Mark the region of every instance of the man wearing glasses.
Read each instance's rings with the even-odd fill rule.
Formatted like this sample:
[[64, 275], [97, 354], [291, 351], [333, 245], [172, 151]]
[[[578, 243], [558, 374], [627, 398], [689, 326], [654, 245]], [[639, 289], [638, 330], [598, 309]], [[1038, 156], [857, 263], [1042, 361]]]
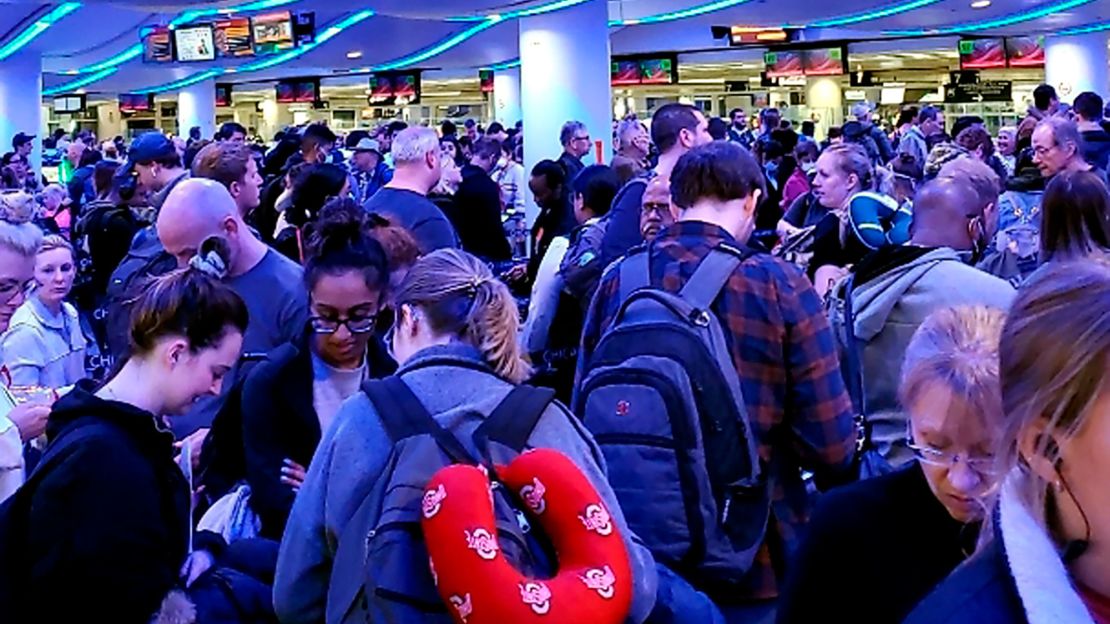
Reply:
[[563, 125], [560, 135], [560, 140], [564, 150], [558, 161], [566, 172], [566, 179], [569, 184], [585, 166], [581, 159], [590, 151], [591, 143], [589, 132], [583, 123], [578, 121], [568, 121]]
[[1064, 171], [1078, 172], [1083, 171], [1090, 171], [1096, 174], [1106, 183], [1106, 173], [1084, 160], [1082, 149], [1082, 140], [1075, 122], [1059, 117], [1049, 117], [1038, 123], [1032, 135], [1033, 158], [1043, 177], [1047, 180]]

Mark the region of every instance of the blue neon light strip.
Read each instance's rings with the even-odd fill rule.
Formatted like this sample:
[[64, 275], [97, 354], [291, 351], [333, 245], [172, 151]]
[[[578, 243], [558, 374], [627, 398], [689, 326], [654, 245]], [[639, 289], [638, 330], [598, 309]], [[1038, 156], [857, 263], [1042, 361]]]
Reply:
[[[181, 25], [205, 17], [241, 12], [249, 12], [269, 9], [299, 2], [301, 0], [256, 0], [244, 4], [216, 9], [212, 8], [206, 9], [188, 10], [173, 18], [169, 23], [171, 27]], [[136, 43], [123, 51], [103, 61], [66, 72], [68, 74], [81, 74], [99, 72], [105, 69], [118, 66], [134, 59], [142, 55], [143, 49], [142, 43]]]
[[1100, 22], [1061, 30], [1056, 33], [1056, 36], [1064, 36], [1085, 34], [1110, 30], [1110, 22]]
[[634, 18], [610, 21], [608, 26], [624, 26], [646, 24], [660, 23], [684, 19], [722, 10], [745, 4], [751, 0], [717, 0], [710, 3], [681, 10], [653, 15], [640, 18]]
[[821, 20], [800, 25], [809, 28], [822, 28], [835, 27], [856, 24], [888, 17], [931, 5], [942, 0], [912, 0], [906, 2], [866, 12]]
[[65, 93], [69, 93], [105, 78], [115, 73], [118, 69], [114, 67], [109, 67], [98, 72], [87, 75], [75, 80], [42, 90], [44, 95], [49, 96]]
[[6, 59], [24, 47], [60, 20], [82, 6], [81, 2], [66, 2], [56, 7], [40, 18], [36, 20], [29, 26], [7, 43], [0, 47], [0, 60]]
[[518, 68], [520, 67], [521, 63], [520, 58], [507, 61], [480, 68], [481, 69], [486, 69], [494, 71], [501, 71]]
[[885, 35], [900, 36], [913, 36], [929, 34], [959, 34], [1009, 26], [1034, 20], [1079, 7], [1090, 3], [1095, 0], [1065, 0], [1065, 1], [1045, 6], [1033, 10], [1021, 12], [979, 22], [971, 22], [933, 29], [923, 29], [884, 31]]

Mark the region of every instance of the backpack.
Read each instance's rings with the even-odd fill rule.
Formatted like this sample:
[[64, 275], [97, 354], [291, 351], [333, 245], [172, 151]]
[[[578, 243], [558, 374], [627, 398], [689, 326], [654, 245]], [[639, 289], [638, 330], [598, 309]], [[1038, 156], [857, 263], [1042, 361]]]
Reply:
[[734, 271], [751, 252], [720, 244], [704, 258], [679, 294], [672, 294], [650, 284], [650, 247], [638, 250], [619, 264], [621, 305], [586, 366], [574, 408], [604, 453], [611, 483], [631, 528], [660, 561], [709, 594], [726, 597], [750, 568], [764, 538], [770, 511], [770, 494], [742, 396], [739, 378], [727, 347], [721, 324], [710, 308]]
[[143, 283], [149, 278], [164, 274], [177, 268], [177, 260], [165, 250], [153, 229], [143, 230], [136, 234], [136, 241], [111, 276], [106, 291], [105, 308], [104, 316], [107, 330], [106, 335], [111, 356], [115, 362], [122, 361], [129, 353], [130, 345], [129, 341], [130, 309]]
[[597, 222], [580, 226], [570, 235], [568, 248], [561, 261], [558, 271], [563, 280], [564, 290], [578, 301], [583, 309], [587, 309], [596, 290], [605, 267], [602, 266], [601, 251], [608, 221], [603, 218]]
[[[442, 427], [398, 376], [367, 381], [362, 388], [374, 405], [393, 447], [382, 474], [340, 535], [328, 590], [326, 620], [327, 624], [378, 622], [448, 623], [453, 621], [435, 586], [421, 527], [423, 499], [426, 485], [441, 468], [454, 464], [483, 465], [496, 485], [496, 471], [490, 451], [494, 442], [516, 455], [523, 451], [538, 421], [553, 398], [552, 391], [518, 385], [474, 432], [473, 440], [483, 457], [473, 458], [453, 432]], [[498, 530], [498, 545], [517, 569], [532, 576], [548, 576], [554, 571], [555, 557], [546, 539], [529, 525], [524, 514], [525, 507], [507, 487], [491, 487]]]

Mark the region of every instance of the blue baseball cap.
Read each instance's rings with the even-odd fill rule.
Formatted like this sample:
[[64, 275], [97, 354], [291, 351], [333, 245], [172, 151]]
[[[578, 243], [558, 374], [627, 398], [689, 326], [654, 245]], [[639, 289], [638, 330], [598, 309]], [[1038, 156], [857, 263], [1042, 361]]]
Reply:
[[156, 131], [142, 134], [133, 140], [128, 152], [128, 159], [125, 165], [117, 170], [116, 177], [126, 177], [131, 175], [136, 163], [147, 163], [178, 154], [173, 143], [166, 135]]

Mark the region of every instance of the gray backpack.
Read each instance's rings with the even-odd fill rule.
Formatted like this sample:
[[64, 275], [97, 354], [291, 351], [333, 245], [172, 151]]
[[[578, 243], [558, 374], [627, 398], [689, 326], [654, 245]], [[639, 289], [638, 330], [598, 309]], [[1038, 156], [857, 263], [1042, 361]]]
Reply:
[[737, 375], [720, 324], [711, 307], [729, 278], [750, 252], [720, 245], [705, 257], [680, 293], [673, 294], [650, 285], [650, 248], [634, 252], [619, 264], [622, 304], [587, 364], [574, 408], [605, 454], [611, 484], [631, 527], [659, 560], [701, 589], [715, 596], [728, 595], [747, 573], [764, 538], [770, 510], [769, 489], [761, 466]]
[[[422, 502], [427, 483], [439, 469], [457, 463], [485, 466], [496, 485], [494, 462], [490, 451], [497, 447], [499, 463], [507, 462], [524, 450], [535, 426], [553, 398], [553, 391], [518, 385], [473, 433], [473, 440], [483, 457], [473, 457], [453, 433], [441, 427], [399, 376], [369, 381], [362, 388], [373, 403], [393, 446], [384, 471], [340, 536], [328, 591], [326, 623], [452, 623], [452, 619], [434, 584], [421, 528]], [[554, 574], [556, 560], [540, 528], [530, 526], [524, 514], [525, 507], [515, 499], [509, 487], [493, 487], [494, 508], [498, 529], [498, 545], [511, 563], [527, 575], [545, 577]]]

